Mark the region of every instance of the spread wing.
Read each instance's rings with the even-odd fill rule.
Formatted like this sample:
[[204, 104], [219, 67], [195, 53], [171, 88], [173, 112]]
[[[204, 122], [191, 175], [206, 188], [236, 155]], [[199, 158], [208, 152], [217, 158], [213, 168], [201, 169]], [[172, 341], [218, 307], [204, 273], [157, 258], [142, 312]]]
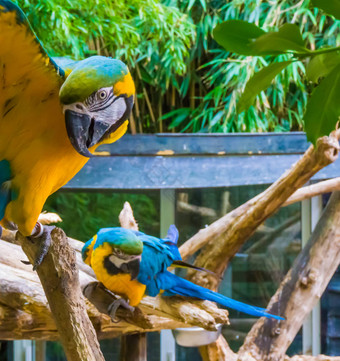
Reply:
[[64, 75], [64, 71], [49, 57], [33, 31], [26, 17], [20, 8], [8, 0], [0, 0], [0, 126], [8, 114], [18, 101], [24, 97], [29, 98], [31, 102], [35, 99], [42, 101], [53, 94], [58, 94], [60, 86], [63, 81]]

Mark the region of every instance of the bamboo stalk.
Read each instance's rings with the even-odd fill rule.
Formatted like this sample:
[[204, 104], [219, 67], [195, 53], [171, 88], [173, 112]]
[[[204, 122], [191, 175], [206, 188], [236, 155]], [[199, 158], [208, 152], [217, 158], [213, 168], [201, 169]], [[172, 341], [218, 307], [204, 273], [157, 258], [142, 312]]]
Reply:
[[141, 82], [143, 90], [144, 97], [148, 108], [151, 120], [153, 124], [156, 124], [156, 120], [152, 107], [149, 96], [145, 87], [143, 83], [140, 71], [138, 64], [136, 64], [136, 69], [138, 77]]

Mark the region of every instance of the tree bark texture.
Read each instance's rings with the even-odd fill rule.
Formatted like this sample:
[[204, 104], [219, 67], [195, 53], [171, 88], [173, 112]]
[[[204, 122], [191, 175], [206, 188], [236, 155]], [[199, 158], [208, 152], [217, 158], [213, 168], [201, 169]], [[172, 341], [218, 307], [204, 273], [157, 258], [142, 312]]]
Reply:
[[325, 193], [329, 193], [340, 189], [340, 177], [336, 178], [330, 179], [324, 181], [318, 182], [318, 183], [303, 187], [299, 189], [286, 200], [282, 206], [287, 206], [291, 204], [305, 200]]
[[[25, 339], [58, 340], [58, 334], [55, 323], [37, 273], [32, 271], [32, 266], [23, 264], [20, 260], [28, 260], [20, 246], [0, 240], [0, 340]], [[197, 326], [215, 330], [218, 323], [228, 323], [228, 311], [216, 308], [215, 303], [184, 300], [178, 297], [145, 297], [140, 305], [133, 314], [119, 309], [116, 314], [122, 319], [119, 323], [114, 323], [104, 312], [113, 300], [107, 293], [102, 294], [102, 290], [98, 290], [92, 294], [97, 296], [96, 304], [103, 303], [100, 311], [86, 300], [87, 311], [100, 339], [116, 337], [128, 333], [154, 331], [189, 326]], [[67, 240], [76, 251], [77, 266], [79, 270], [79, 277], [81, 288], [94, 284], [98, 285], [92, 269], [82, 262], [80, 253], [83, 243], [70, 238]]]

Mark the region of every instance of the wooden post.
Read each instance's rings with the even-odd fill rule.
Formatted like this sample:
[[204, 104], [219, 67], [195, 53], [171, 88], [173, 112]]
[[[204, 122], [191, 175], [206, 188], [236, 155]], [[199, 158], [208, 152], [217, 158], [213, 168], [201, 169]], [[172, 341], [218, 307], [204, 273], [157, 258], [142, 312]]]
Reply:
[[121, 339], [121, 352], [120, 361], [147, 361], [147, 346], [146, 333], [137, 333], [131, 335], [123, 336]]
[[46, 342], [44, 341], [40, 341], [40, 340], [35, 342], [35, 361], [46, 361]]

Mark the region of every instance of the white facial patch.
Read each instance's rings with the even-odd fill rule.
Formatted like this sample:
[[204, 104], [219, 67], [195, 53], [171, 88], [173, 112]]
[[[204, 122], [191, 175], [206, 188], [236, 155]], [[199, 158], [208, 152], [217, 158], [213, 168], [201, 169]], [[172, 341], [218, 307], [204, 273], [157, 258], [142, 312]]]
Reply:
[[124, 114], [127, 108], [125, 101], [123, 98], [116, 98], [116, 96], [112, 104], [104, 109], [101, 110], [95, 113], [93, 113], [93, 115], [96, 119], [108, 124], [113, 124], [120, 120]]
[[120, 258], [113, 254], [112, 253], [109, 257], [109, 261], [114, 264], [117, 268], [121, 268], [121, 265], [125, 263], [127, 263], [133, 260], [137, 259], [141, 260], [141, 255], [137, 256], [130, 256], [127, 258], [126, 259]]

